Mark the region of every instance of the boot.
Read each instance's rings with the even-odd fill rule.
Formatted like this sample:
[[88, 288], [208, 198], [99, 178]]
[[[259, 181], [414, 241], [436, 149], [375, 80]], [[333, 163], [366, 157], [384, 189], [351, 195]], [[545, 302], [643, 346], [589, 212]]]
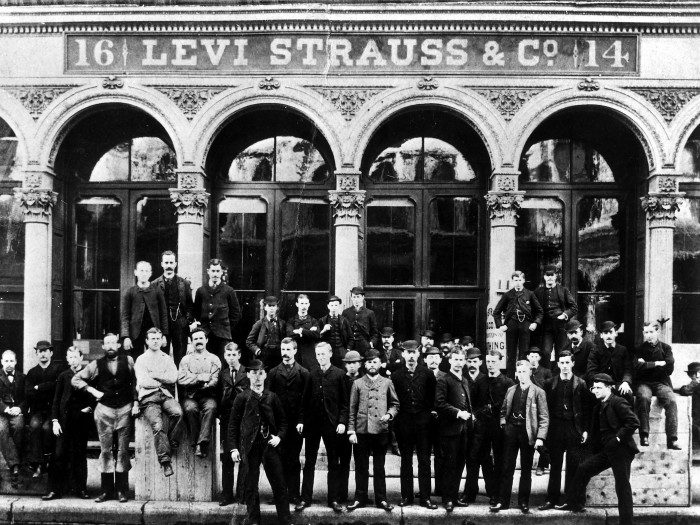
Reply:
[[128, 501], [128, 491], [129, 487], [128, 476], [128, 472], [116, 472], [115, 476], [116, 480], [115, 485], [116, 485], [117, 495], [119, 502], [123, 503]]
[[101, 493], [95, 500], [96, 503], [100, 503], [114, 498], [115, 480], [115, 473], [101, 473]]

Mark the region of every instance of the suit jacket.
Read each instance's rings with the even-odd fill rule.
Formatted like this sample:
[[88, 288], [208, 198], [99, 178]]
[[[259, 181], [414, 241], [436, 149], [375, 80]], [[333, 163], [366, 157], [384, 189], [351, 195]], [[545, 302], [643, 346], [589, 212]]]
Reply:
[[14, 382], [11, 384], [3, 368], [0, 368], [0, 413], [4, 413], [7, 408], [19, 407], [23, 414], [27, 414], [28, 405], [25, 392], [26, 386], [26, 378], [24, 374], [18, 371], [14, 372]]
[[[180, 302], [180, 315], [177, 320], [178, 323], [184, 327], [189, 325], [195, 320], [193, 315], [194, 309], [191, 287], [189, 281], [175, 274]], [[164, 296], [167, 308], [167, 297], [165, 297], [165, 278], [163, 274], [153, 281], [153, 284], [159, 288]]]
[[231, 340], [233, 330], [242, 317], [240, 306], [234, 289], [224, 283], [220, 283], [215, 289], [206, 284], [196, 290], [194, 302], [194, 318], [201, 323], [202, 329], [208, 334], [212, 333], [219, 338]]
[[378, 350], [380, 354], [380, 359], [385, 366], [380, 371], [381, 375], [385, 376], [389, 376], [404, 366], [404, 362], [401, 351], [397, 346], [392, 346], [388, 353], [381, 346]]
[[86, 408], [94, 409], [97, 403], [93, 395], [84, 390], [79, 390], [73, 387], [71, 382], [75, 373], [70, 368], [61, 373], [58, 378], [52, 406], [51, 418], [58, 420], [62, 427], [66, 425], [66, 419], [68, 414], [69, 402], [73, 399], [74, 405], [78, 410], [82, 410]]
[[348, 433], [353, 432], [360, 434], [378, 434], [389, 433], [389, 422], [383, 422], [379, 419], [388, 413], [393, 420], [399, 412], [399, 401], [392, 381], [378, 374], [373, 381], [368, 374], [353, 382], [350, 398]]
[[43, 369], [38, 364], [27, 372], [25, 384], [25, 395], [30, 412], [50, 411], [52, 407], [57, 381], [60, 374], [65, 370], [64, 366], [56, 362], [51, 362], [47, 368]]
[[[354, 336], [351, 324], [344, 315], [339, 315], [338, 319], [340, 323], [340, 339], [342, 344], [345, 349], [348, 349]], [[330, 314], [320, 318], [318, 322], [320, 340], [331, 344], [331, 335], [330, 331], [327, 331], [322, 334], [320, 333], [325, 325], [331, 323], [331, 317]]]
[[627, 382], [631, 387], [632, 383], [632, 356], [623, 345], [617, 344], [611, 351], [606, 347], [604, 342], [601, 341], [599, 345], [594, 347], [589, 357], [587, 369], [587, 378], [589, 382], [592, 381], [593, 376], [599, 373], [604, 373], [609, 374], [618, 386], [623, 382]]
[[309, 426], [317, 426], [320, 422], [320, 414], [312, 413], [313, 401], [321, 395], [323, 396], [323, 407], [330, 424], [335, 427], [340, 424], [347, 426], [348, 421], [349, 399], [344, 371], [332, 365], [324, 373], [320, 367], [313, 369], [309, 372], [309, 378], [305, 386], [301, 407], [297, 422]]
[[[396, 418], [397, 427], [402, 425], [409, 428], [415, 425], [426, 424], [432, 420], [431, 413], [434, 409], [434, 403], [436, 380], [434, 374], [424, 366], [417, 365], [412, 379], [406, 367], [399, 368], [391, 377], [400, 405], [401, 410]], [[412, 404], [412, 391], [419, 400], [418, 404]]]
[[219, 380], [217, 385], [219, 394], [219, 412], [223, 420], [227, 421], [232, 408], [233, 402], [237, 396], [249, 387], [249, 381], [244, 366], [240, 365], [235, 377], [232, 377], [231, 370], [228, 366], [224, 366], [219, 373]]
[[[151, 283], [148, 288], [142, 290], [136, 285], [129, 288], [122, 299], [122, 306], [120, 315], [121, 321], [120, 335], [124, 338], [128, 337], [133, 340], [139, 337], [141, 333], [143, 318], [146, 307], [154, 326], [162, 331], [166, 335], [168, 334], [167, 307], [164, 296], [160, 288]], [[144, 300], [140, 300], [141, 294]]]
[[497, 328], [507, 323], [512, 317], [517, 319], [516, 312], [516, 307], [520, 306], [520, 310], [525, 314], [525, 320], [531, 323], [541, 324], [543, 319], [543, 310], [541, 305], [534, 293], [526, 288], [523, 289], [523, 295], [520, 301], [518, 298], [517, 293], [514, 288], [507, 291], [500, 299], [493, 312], [494, 320]]
[[588, 382], [588, 377], [587, 370], [589, 357], [595, 346], [592, 342], [584, 338], [578, 346], [575, 349], [569, 340], [567, 344], [562, 350], [567, 350], [572, 352], [574, 360], [573, 371], [574, 375], [578, 376]]
[[[298, 350], [296, 359], [301, 362], [302, 353], [309, 356], [315, 360], [315, 345], [319, 340], [320, 328], [317, 320], [309, 315], [304, 319], [300, 319], [297, 314], [286, 322], [286, 336], [292, 338], [297, 342]], [[303, 329], [301, 335], [293, 332], [299, 328]]]
[[253, 393], [252, 390], [248, 389], [236, 397], [233, 403], [227, 431], [230, 449], [228, 453], [235, 449], [239, 450], [245, 460], [247, 457], [258, 435], [263, 416], [269, 427], [269, 434], [277, 436], [284, 440], [287, 430], [287, 422], [282, 405], [277, 395], [264, 389], [258, 406], [259, 410], [254, 410], [247, 404]]
[[[626, 446], [635, 454], [640, 452], [633, 438], [635, 432], [639, 426], [639, 421], [632, 408], [628, 402], [622, 397], [611, 394], [605, 407], [602, 412], [607, 419], [609, 424], [613, 429], [617, 429], [615, 436], [620, 439], [620, 443]], [[605, 446], [604, 438], [601, 434], [600, 427], [601, 407], [603, 403], [597, 401], [593, 408], [592, 415], [592, 442], [594, 446], [601, 447]]]
[[[671, 346], [658, 340], [656, 348], [645, 342], [635, 349], [633, 356], [634, 379], [636, 384], [653, 383], [658, 382], [666, 385], [672, 389], [671, 375], [673, 374], [675, 361]], [[654, 361], [664, 361], [665, 365], [661, 367], [656, 367]], [[638, 360], [643, 359], [643, 363]]]
[[[544, 390], [533, 383], [528, 389], [526, 401], [526, 429], [528, 436], [530, 445], [534, 446], [536, 439], [546, 440], [548, 432], [549, 422], [549, 415], [546, 396]], [[508, 389], [505, 400], [501, 409], [501, 425], [505, 425], [513, 409], [513, 399], [518, 385], [516, 384]]]
[[473, 396], [473, 404], [475, 411], [477, 421], [499, 423], [501, 409], [505, 400], [505, 396], [509, 388], [515, 384], [513, 380], [502, 373], [493, 381], [486, 375], [478, 379], [474, 385]]
[[[358, 311], [352, 306], [342, 311], [342, 316], [347, 318], [349, 322], [353, 336], [351, 340], [348, 348], [358, 350], [356, 347], [355, 334], [358, 339], [363, 339], [375, 349], [379, 348], [380, 340], [379, 331], [376, 318], [374, 311], [369, 309], [364, 306]], [[361, 348], [359, 350], [361, 354], [364, 353]]]
[[466, 431], [472, 420], [466, 421], [457, 418], [457, 413], [461, 410], [466, 410], [471, 413], [473, 413], [470, 388], [468, 381], [464, 375], [461, 380], [450, 371], [437, 378], [435, 397], [435, 408], [439, 415], [440, 436], [454, 436]]
[[538, 366], [538, 368], [532, 371], [532, 380], [535, 384], [541, 388], [543, 388], [546, 381], [551, 380], [553, 376], [550, 369], [542, 366]]
[[286, 335], [286, 323], [280, 318], [276, 316], [275, 321], [270, 321], [267, 316], [255, 322], [246, 340], [246, 345], [255, 357], [258, 351], [262, 353], [260, 359], [267, 365], [267, 361], [270, 350], [265, 348], [269, 341], [270, 331], [274, 328], [273, 324], [277, 325], [278, 340], [276, 347], [276, 354], [270, 357], [278, 364], [281, 359], [281, 355], [279, 354], [280, 344]]
[[[559, 302], [563, 306], [563, 311], [566, 315], [568, 320], [576, 316], [578, 309], [577, 303], [569, 290], [565, 287], [559, 284], [555, 284], [554, 288], [558, 298]], [[543, 309], [545, 304], [547, 304], [547, 290], [546, 286], [539, 286], [534, 293]], [[543, 315], [547, 315], [546, 310]]]
[[[572, 395], [573, 393], [573, 420], [576, 431], [581, 435], [585, 432], [590, 432], [591, 420], [591, 414], [589, 398], [589, 393], [585, 381], [574, 374], [571, 379], [573, 388]], [[557, 375], [545, 382], [543, 389], [546, 395], [550, 417], [552, 417], [552, 408], [555, 402], [555, 394], [559, 384], [561, 375]]]
[[283, 363], [281, 363], [269, 371], [266, 381], [266, 388], [277, 395], [281, 401], [289, 424], [292, 425], [297, 421], [302, 402], [303, 394], [310, 372], [295, 361], [289, 373]]

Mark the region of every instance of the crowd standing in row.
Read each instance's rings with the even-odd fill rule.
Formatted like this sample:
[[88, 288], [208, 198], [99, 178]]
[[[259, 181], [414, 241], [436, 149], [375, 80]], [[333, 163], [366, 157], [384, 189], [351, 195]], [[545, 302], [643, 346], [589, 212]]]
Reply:
[[[155, 451], [165, 477], [173, 475], [172, 460], [187, 432], [196, 456], [208, 457], [214, 421], [220, 416], [223, 454], [221, 506], [240, 500], [246, 503], [250, 525], [260, 524], [259, 473], [261, 463], [271, 484], [280, 523], [291, 522], [290, 502], [299, 513], [312, 504], [316, 458], [322, 439], [327, 454], [327, 505], [337, 512], [351, 511], [369, 504], [369, 458], [373, 460], [373, 500], [375, 506], [391, 512], [385, 481], [385, 455], [394, 435], [400, 454], [401, 507], [415, 504], [436, 510], [432, 496], [440, 497], [446, 512], [476, 501], [480, 468], [492, 513], [509, 508], [517, 457], [521, 465], [516, 505], [528, 514], [534, 451], [552, 461], [546, 501], [539, 509], [583, 510], [587, 481], [610, 466], [615, 477], [621, 524], [631, 523], [633, 508], [629, 479], [631, 462], [638, 450], [632, 435], [639, 429], [641, 446], [648, 445], [650, 400], [654, 394], [666, 410], [667, 447], [678, 451], [676, 406], [670, 378], [674, 365], [671, 347], [658, 340], [659, 326], [645, 322], [643, 343], [632, 352], [616, 342], [618, 328], [610, 320], [600, 325], [601, 339], [597, 344], [585, 338], [571, 293], [556, 282], [555, 268], [545, 269], [545, 285], [532, 292], [523, 288], [524, 274], [513, 272], [513, 289], [504, 294], [493, 312], [496, 325], [506, 333], [507, 368], [502, 374], [500, 351], [481, 352], [467, 336], [457, 342], [444, 333], [437, 349], [433, 332], [426, 330], [419, 339], [395, 344], [393, 328], [378, 329], [375, 313], [364, 305], [364, 291], [358, 287], [351, 289], [352, 306], [344, 310], [339, 297], [328, 297], [328, 314], [317, 321], [309, 315], [309, 296], [297, 295], [297, 314], [286, 322], [279, 318], [277, 297], [264, 298], [264, 316], [254, 324], [245, 344], [251, 356], [243, 366], [241, 350], [230, 335], [242, 315], [234, 289], [222, 282], [222, 262], [212, 258], [207, 269], [209, 281], [192, 296], [189, 282], [175, 274], [177, 263], [173, 252], [162, 253], [163, 275], [151, 283], [151, 265], [139, 261], [135, 271], [137, 282], [122, 300], [121, 336], [107, 333], [103, 342], [104, 356], [84, 366], [82, 353], [73, 346], [66, 351], [67, 369], [52, 361], [53, 347], [47, 340], [36, 343], [38, 364], [24, 375], [16, 370], [16, 355], [10, 350], [3, 352], [0, 376], [0, 447], [16, 484], [24, 450], [26, 417], [29, 423], [27, 461], [37, 478], [48, 468], [49, 491], [42, 499], [51, 500], [72, 492], [86, 499], [87, 443], [91, 419], [95, 423], [100, 443], [101, 492], [95, 501], [128, 500], [129, 444], [134, 418], [140, 415], [152, 430]], [[683, 394], [697, 395], [700, 364], [687, 370], [693, 380]], [[355, 457], [355, 495], [349, 499], [350, 460]], [[530, 345], [530, 334], [541, 327], [542, 349]], [[413, 456], [418, 461], [418, 492], [414, 493]], [[564, 456], [567, 462], [563, 497], [561, 479]], [[235, 463], [240, 463], [238, 483], [234, 482]], [[300, 453], [303, 446], [305, 462], [302, 479]], [[431, 455], [434, 459], [435, 487], [431, 478]], [[459, 486], [466, 467], [466, 477], [462, 493]], [[162, 350], [172, 344], [172, 356]], [[186, 352], [190, 336], [193, 351]]]

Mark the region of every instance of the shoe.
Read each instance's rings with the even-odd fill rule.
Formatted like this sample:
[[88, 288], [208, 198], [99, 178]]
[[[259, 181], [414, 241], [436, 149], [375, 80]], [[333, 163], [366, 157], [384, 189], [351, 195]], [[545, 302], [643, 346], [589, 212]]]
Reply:
[[457, 500], [456, 505], [458, 506], [463, 507], [467, 507], [471, 504], [467, 501], [467, 498], [465, 497], [461, 497]]
[[674, 440], [667, 443], [667, 449], [670, 450], [682, 450], [682, 448], [678, 445], [677, 441]]
[[219, 506], [222, 507], [230, 505], [234, 503], [235, 501], [234, 499], [230, 498], [222, 498], [219, 502]]
[[489, 512], [496, 513], [500, 512], [502, 510], [506, 510], [507, 508], [501, 503], [496, 503], [496, 504], [489, 507]]
[[311, 505], [303, 500], [300, 500], [298, 504], [294, 507], [294, 511], [296, 512], [300, 512], [304, 510], [306, 508], [310, 506]]
[[555, 508], [555, 504], [549, 501], [546, 501], [544, 504], [538, 507], [538, 510], [542, 511], [546, 511], [551, 510]]
[[76, 495], [79, 499], [89, 499], [90, 497], [86, 491], [84, 490], [80, 491], [78, 491]]
[[523, 504], [519, 504], [518, 507], [521, 511], [523, 514], [527, 514], [530, 512], [529, 507], [527, 504], [521, 503]]
[[334, 500], [329, 506], [333, 511], [337, 513], [341, 513], [345, 510], [344, 507]]
[[37, 465], [37, 466], [32, 476], [32, 478], [40, 478], [42, 475], [42, 469], [41, 465]]
[[174, 473], [172, 466], [170, 462], [166, 462], [162, 464], [163, 472], [163, 473], [165, 477], [169, 477], [173, 475]]
[[489, 507], [491, 507], [495, 506], [498, 502], [497, 498], [490, 498], [489, 501]]
[[12, 469], [10, 480], [11, 487], [16, 489], [17, 487], [18, 489], [19, 481], [19, 466], [15, 465]]
[[128, 502], [128, 497], [126, 492], [119, 491], [118, 494], [118, 500], [121, 504], [122, 503]]
[[55, 492], [51, 491], [40, 498], [43, 500], [46, 501], [60, 499], [61, 495]]
[[407, 498], [403, 498], [399, 503], [400, 508], [401, 507], [404, 507], [413, 505], [414, 501], [413, 499]]
[[429, 499], [425, 500], [420, 501], [420, 506], [431, 510], [434, 510], [438, 508], [438, 505], [434, 503]]
[[559, 505], [555, 505], [555, 510], [565, 511], [569, 511], [577, 513], [584, 512], [586, 508], [582, 507], [584, 506], [566, 503]]
[[362, 508], [366, 506], [365, 504], [359, 501], [356, 500], [345, 508], [348, 510], [346, 511], [351, 512], [357, 509]]
[[394, 507], [391, 505], [386, 501], [380, 501], [380, 502], [376, 504], [376, 507], [384, 510], [388, 512], [392, 511]]
[[545, 474], [545, 472], [544, 468], [540, 467], [537, 467], [535, 474], [537, 476], [541, 476]]
[[649, 441], [648, 436], [640, 436], [640, 446], [649, 446]]
[[299, 497], [294, 497], [289, 499], [289, 503], [293, 506], [294, 506], [298, 505], [300, 501], [301, 501]]
[[454, 511], [454, 505], [452, 501], [447, 501], [444, 505], [445, 510], [449, 513]]
[[112, 499], [110, 495], [106, 493], [101, 493], [94, 501], [97, 503], [101, 503], [108, 500]]

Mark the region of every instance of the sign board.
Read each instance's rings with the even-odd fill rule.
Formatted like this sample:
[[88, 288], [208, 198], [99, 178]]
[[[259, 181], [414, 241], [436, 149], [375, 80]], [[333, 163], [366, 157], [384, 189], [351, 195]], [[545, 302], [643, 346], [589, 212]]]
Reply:
[[493, 350], [497, 350], [501, 353], [503, 357], [501, 361], [501, 369], [506, 368], [506, 357], [507, 353], [506, 348], [506, 334], [497, 328], [494, 319], [493, 314], [494, 304], [489, 304], [487, 308], [487, 322], [486, 341], [487, 351]]

